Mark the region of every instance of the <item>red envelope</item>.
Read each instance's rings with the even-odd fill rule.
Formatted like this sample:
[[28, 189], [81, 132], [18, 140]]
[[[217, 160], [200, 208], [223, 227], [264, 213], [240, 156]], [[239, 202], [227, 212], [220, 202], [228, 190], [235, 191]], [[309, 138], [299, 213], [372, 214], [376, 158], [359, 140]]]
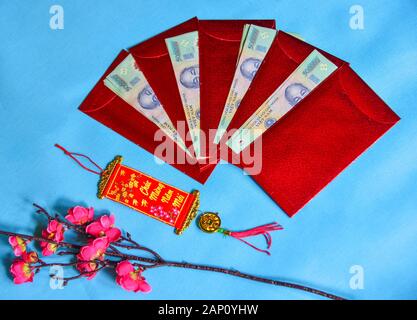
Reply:
[[[345, 168], [397, 122], [399, 118], [355, 72], [350, 67], [347, 63], [320, 50], [318, 50], [339, 67], [332, 74], [282, 118], [278, 121], [262, 135], [262, 165], [261, 174], [251, 176], [290, 217], [297, 212]], [[308, 44], [280, 31], [242, 102], [229, 128], [239, 128], [315, 48]], [[229, 156], [234, 154], [234, 162], [241, 158], [229, 150]], [[239, 166], [251, 173], [248, 165], [240, 164]]]
[[[161, 143], [154, 140], [154, 134], [159, 128], [152, 122], [115, 94], [104, 85], [103, 81], [108, 74], [129, 54], [127, 51], [122, 51], [106, 71], [78, 109], [110, 128], [149, 152], [154, 153], [155, 148]], [[201, 183], [206, 181], [211, 172], [210, 170], [200, 172], [199, 165], [183, 164], [174, 163], [173, 166]]]
[[193, 18], [189, 20], [163, 32], [151, 38], [132, 47], [128, 50], [133, 56], [140, 69], [144, 74], [150, 85], [169, 116], [175, 127], [178, 121], [182, 122], [185, 126], [186, 131], [184, 135], [179, 129], [179, 132], [188, 147], [192, 147], [192, 143], [190, 139], [186, 140], [186, 135], [188, 132], [188, 127], [186, 123], [186, 118], [178, 88], [169, 54], [165, 41], [165, 39], [198, 30], [198, 18]]
[[[165, 41], [166, 38], [197, 30], [198, 18], [193, 18], [153, 37], [129, 49], [131, 53], [167, 112], [174, 125], [179, 121], [186, 121], [186, 119]], [[104, 86], [103, 80], [129, 53], [123, 50], [119, 55], [93, 89], [82, 104], [80, 110], [117, 132], [149, 152], [153, 153], [159, 142], [154, 142], [154, 134], [159, 128]], [[262, 21], [219, 21], [213, 20], [203, 22], [213, 35], [222, 35], [226, 39], [239, 39], [234, 43], [237, 50], [231, 51], [229, 41], [220, 41], [216, 42], [222, 52], [225, 59], [236, 62], [237, 54], [244, 23], [257, 23], [261, 25], [275, 25], [274, 20]], [[200, 164], [182, 164], [174, 163], [173, 166], [201, 183], [205, 182], [214, 169], [215, 165], [206, 166], [200, 173]], [[227, 88], [221, 88], [222, 83], [211, 84], [221, 90], [229, 90], [230, 82], [227, 83]], [[230, 51], [235, 58], [230, 59]], [[204, 37], [206, 29], [202, 31]], [[229, 73], [233, 76], [234, 70]], [[180, 149], [178, 152], [183, 153]], [[219, 118], [221, 114], [220, 109]]]
[[[199, 20], [199, 42], [200, 64], [200, 100], [201, 130], [206, 134], [205, 145], [200, 150], [206, 150], [206, 154], [209, 155], [211, 150], [216, 149], [216, 145], [213, 144], [214, 135], [210, 140], [209, 133], [209, 129], [217, 130], [235, 71], [244, 24], [253, 24], [270, 28], [275, 28], [275, 20]], [[207, 166], [203, 168], [210, 170], [213, 166]]]

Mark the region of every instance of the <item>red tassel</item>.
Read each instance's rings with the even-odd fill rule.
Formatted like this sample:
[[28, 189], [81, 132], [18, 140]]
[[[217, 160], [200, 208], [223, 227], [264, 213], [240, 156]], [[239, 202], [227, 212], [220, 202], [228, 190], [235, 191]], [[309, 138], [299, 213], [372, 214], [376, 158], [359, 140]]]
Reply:
[[256, 227], [248, 230], [237, 232], [232, 231], [224, 232], [227, 234], [239, 240], [258, 251], [263, 252], [269, 255], [271, 254], [268, 250], [264, 250], [257, 247], [242, 238], [244, 238], [259, 235], [264, 235], [267, 245], [267, 249], [271, 248], [272, 242], [272, 238], [269, 232], [280, 230], [284, 228], [276, 222]]

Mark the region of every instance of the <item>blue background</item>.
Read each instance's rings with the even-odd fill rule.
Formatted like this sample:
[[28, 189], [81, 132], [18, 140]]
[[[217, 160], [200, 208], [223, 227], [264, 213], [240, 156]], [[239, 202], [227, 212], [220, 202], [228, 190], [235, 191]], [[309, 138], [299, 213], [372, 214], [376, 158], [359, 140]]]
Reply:
[[[274, 1], [250, 0], [228, 1], [117, 1], [46, 0], [42, 1], [0, 1], [0, 147], [1, 157], [0, 228], [23, 232], [32, 232], [37, 222], [31, 203], [36, 202], [52, 210], [65, 208], [76, 203], [92, 205], [100, 212], [115, 212], [118, 226], [124, 227], [140, 242], [153, 248], [167, 259], [224, 266], [263, 276], [294, 281], [355, 299], [417, 298], [417, 257], [415, 251], [417, 240], [417, 132], [415, 94], [417, 87], [417, 1]], [[127, 48], [193, 16], [210, 19], [275, 18], [280, 29], [301, 34], [305, 40], [346, 60], [403, 119], [398, 124], [339, 176], [292, 219], [288, 218], [248, 176], [244, 176], [238, 168], [226, 164], [218, 166], [206, 184], [202, 186], [169, 166], [156, 164], [151, 155], [77, 110], [79, 105], [121, 48]], [[174, 235], [169, 227], [112, 202], [95, 198], [97, 177], [82, 170], [52, 145], [58, 142], [72, 150], [86, 153], [104, 165], [117, 154], [125, 156], [125, 163], [185, 190], [200, 189], [202, 197], [201, 209], [219, 211], [225, 225], [236, 229], [249, 227], [278, 220], [286, 229], [275, 233], [271, 257], [256, 252], [234, 240], [203, 233], [194, 225], [181, 237]], [[0, 239], [0, 298], [65, 299], [311, 299], [316, 297], [309, 294], [222, 275], [180, 269], [164, 268], [147, 271], [146, 276], [154, 290], [148, 295], [129, 293], [117, 287], [110, 273], [100, 273], [94, 281], [80, 280], [61, 290], [51, 290], [46, 270], [36, 276], [34, 284], [14, 286], [7, 270], [13, 257], [4, 237]], [[63, 6], [65, 13], [65, 30], [51, 30], [49, 9], [54, 3]], [[349, 9], [354, 3], [364, 7], [365, 30], [351, 30]], [[349, 285], [350, 267], [361, 265], [365, 271], [364, 290], [352, 290]]]

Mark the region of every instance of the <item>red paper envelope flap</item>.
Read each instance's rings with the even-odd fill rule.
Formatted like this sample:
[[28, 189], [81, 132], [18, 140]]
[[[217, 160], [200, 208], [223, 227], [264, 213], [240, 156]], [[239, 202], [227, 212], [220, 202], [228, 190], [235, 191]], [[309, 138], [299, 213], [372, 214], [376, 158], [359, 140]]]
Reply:
[[[275, 20], [272, 19], [268, 20], [199, 20], [199, 32], [201, 32], [204, 37], [209, 36], [215, 39], [222, 41], [238, 42], [239, 46], [242, 36], [243, 28], [245, 24], [253, 24], [269, 28], [275, 28], [276, 26]], [[237, 52], [236, 55], [237, 58]]]
[[[154, 134], [159, 128], [153, 123], [132, 107], [120, 98], [104, 85], [103, 80], [128, 54], [126, 51], [122, 51], [110, 66], [83, 102], [79, 108], [83, 112], [110, 128], [149, 152], [153, 153], [160, 142], [154, 140]], [[184, 164], [180, 164], [174, 163], [173, 166], [201, 183], [206, 181], [212, 170], [207, 170], [201, 173], [198, 165]]]
[[389, 107], [369, 86], [364, 80], [359, 77], [359, 75], [349, 68], [342, 68], [338, 74], [337, 80], [338, 79], [343, 92], [344, 92], [355, 107], [369, 117], [373, 121], [391, 125], [394, 124], [400, 120], [399, 116], [392, 111]]
[[[327, 58], [331, 61], [338, 66], [340, 66], [347, 62], [318, 48], [283, 31], [279, 31], [277, 36], [275, 39], [273, 46], [278, 46], [286, 55], [286, 56], [292, 60], [298, 65], [315, 49], [321, 53]], [[265, 57], [268, 58], [269, 54]]]
[[261, 173], [252, 177], [289, 216], [293, 216], [299, 210], [345, 168], [400, 119], [348, 65], [344, 64], [262, 136], [262, 162]]
[[131, 53], [136, 57], [141, 58], [156, 58], [160, 56], [168, 55], [168, 53], [165, 42], [165, 39], [183, 34], [189, 32], [196, 31], [198, 27], [198, 21], [197, 16], [184, 22], [154, 36], [130, 48], [129, 51]]
[[89, 112], [97, 110], [103, 107], [108, 103], [111, 103], [116, 96], [112, 91], [107, 89], [104, 84], [103, 81], [110, 72], [127, 57], [129, 53], [123, 49], [107, 69], [103, 75], [99, 80], [94, 88], [92, 89], [79, 108], [83, 112], [88, 110]]
[[200, 62], [200, 101], [201, 129], [206, 135], [206, 146], [202, 146], [207, 152], [214, 147], [208, 136], [210, 129], [217, 129], [234, 75], [244, 24], [253, 24], [271, 28], [275, 28], [275, 20], [199, 20], [199, 40]]
[[129, 51], [135, 59], [139, 67], [144, 74], [150, 85], [169, 116], [174, 125], [177, 126], [179, 120], [184, 126], [185, 132], [178, 130], [188, 147], [192, 145], [191, 140], [186, 138], [188, 131], [188, 127], [186, 123], [186, 118], [174, 73], [165, 40], [167, 38], [198, 30], [197, 29], [198, 18], [193, 18], [168, 30], [161, 33], [141, 43], [130, 48]]

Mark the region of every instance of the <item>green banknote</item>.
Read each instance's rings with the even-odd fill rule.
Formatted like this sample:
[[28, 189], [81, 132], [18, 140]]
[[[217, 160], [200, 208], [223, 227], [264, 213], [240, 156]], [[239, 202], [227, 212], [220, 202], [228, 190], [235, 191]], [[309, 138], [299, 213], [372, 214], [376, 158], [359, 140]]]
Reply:
[[277, 89], [257, 110], [231, 137], [226, 143], [235, 153], [239, 153], [271, 127], [274, 123], [284, 115], [300, 101], [304, 98], [332, 73], [338, 68], [335, 65], [315, 49], [297, 68]]
[[239, 106], [240, 102], [246, 93], [255, 75], [267, 53], [276, 35], [277, 31], [274, 29], [267, 28], [254, 25], [245, 25], [243, 32], [240, 51], [235, 73], [217, 130], [214, 141], [217, 144], [226, 131], [235, 113]]
[[240, 58], [242, 50], [244, 46], [245, 41], [249, 30], [250, 24], [245, 24], [243, 29], [242, 36], [241, 38], [239, 51], [238, 56], [236, 63], [236, 67], [238, 65]]
[[171, 61], [176, 79], [178, 88], [181, 98], [195, 153], [197, 159], [201, 159], [200, 144], [200, 94], [199, 71], [198, 33], [197, 31], [196, 31], [165, 39]]
[[174, 141], [188, 154], [190, 154], [184, 142], [181, 138], [166, 112], [153, 91], [141, 70], [138, 67], [132, 55], [128, 55], [104, 80], [104, 84], [117, 95], [155, 124], [168, 136]]

